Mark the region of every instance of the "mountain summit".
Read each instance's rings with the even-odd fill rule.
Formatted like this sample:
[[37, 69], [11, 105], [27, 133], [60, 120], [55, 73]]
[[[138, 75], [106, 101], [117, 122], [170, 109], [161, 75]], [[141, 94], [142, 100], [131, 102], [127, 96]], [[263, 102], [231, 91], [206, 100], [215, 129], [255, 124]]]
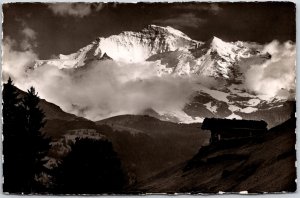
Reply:
[[115, 61], [129, 63], [134, 63], [148, 61], [156, 62], [158, 75], [167, 74], [186, 75], [195, 74], [213, 77], [229, 79], [233, 77], [235, 73], [239, 72], [237, 66], [242, 60], [255, 57], [260, 58], [260, 49], [257, 49], [259, 45], [255, 45], [245, 42], [240, 41], [234, 42], [226, 42], [217, 37], [213, 37], [209, 40], [205, 42], [196, 41], [190, 38], [184, 33], [169, 26], [165, 27], [154, 25], [149, 25], [139, 32], [128, 31], [124, 31], [117, 35], [113, 35], [106, 38], [100, 37], [95, 40], [90, 44], [78, 50], [77, 52], [67, 55], [60, 54], [57, 59], [45, 60], [40, 60], [36, 62], [35, 67], [38, 67], [47, 64], [53, 65], [59, 68], [74, 68], [81, 67], [92, 61], [99, 61], [108, 60], [104, 56]]
[[154, 25], [150, 25], [145, 28], [139, 32], [124, 31], [118, 35], [113, 35], [107, 38], [100, 37], [94, 54], [101, 54], [105, 53], [112, 58], [117, 61], [134, 62], [139, 62], [143, 61], [152, 55], [169, 51], [174, 51], [180, 49], [187, 49], [195, 47], [200, 43], [191, 39], [186, 35], [178, 30], [174, 29], [170, 27], [162, 27]]
[[[149, 25], [140, 31], [135, 32], [131, 31], [124, 31], [117, 35], [113, 35], [106, 38], [102, 37], [98, 38], [88, 45], [69, 55], [60, 55], [55, 59], [37, 61], [34, 67], [41, 67], [44, 65], [51, 65], [61, 69], [65, 69], [77, 71], [83, 71], [76, 68], [88, 68], [89, 63], [103, 63], [98, 65], [103, 67], [107, 66], [105, 61], [116, 62], [118, 66], [125, 62], [127, 66], [125, 73], [131, 78], [136, 66], [140, 67], [140, 64], [134, 64], [130, 65], [130, 63], [151, 63], [147, 65], [151, 68], [151, 77], [179, 77], [189, 78], [198, 82], [193, 88], [192, 93], [183, 106], [172, 109], [155, 108], [151, 106], [146, 106], [145, 108], [152, 108], [154, 113], [150, 113], [162, 120], [187, 123], [198, 122], [202, 122], [204, 117], [221, 117], [242, 119], [247, 118], [255, 119], [259, 115], [266, 115], [262, 117], [272, 126], [286, 119], [287, 114], [282, 113], [275, 120], [265, 113], [274, 108], [274, 112], [280, 112], [283, 108], [289, 109], [289, 105], [284, 107], [285, 99], [281, 100], [264, 99], [254, 93], [251, 93], [246, 90], [245, 79], [246, 72], [252, 65], [261, 64], [271, 58], [270, 54], [266, 54], [262, 53], [263, 46], [256, 43], [252, 43], [240, 41], [232, 42], [227, 42], [217, 37], [213, 37], [205, 42], [195, 41], [182, 32], [171, 27], [164, 27], [153, 25]], [[135, 75], [139, 79], [143, 74], [148, 75], [144, 70]], [[141, 109], [136, 114], [144, 114], [145, 109]], [[206, 85], [204, 81], [212, 85]]]
[[170, 51], [189, 49], [195, 48], [203, 43], [201, 42], [193, 40], [182, 32], [171, 27], [163, 27], [155, 25], [149, 25], [138, 32], [124, 31], [117, 35], [113, 35], [106, 38], [102, 37], [98, 38], [90, 44], [69, 55], [64, 55], [60, 54], [57, 59], [47, 60], [40, 60], [36, 62], [35, 68], [44, 64], [51, 64], [61, 68], [74, 68], [82, 66], [90, 60], [94, 60], [101, 59], [104, 54], [116, 61], [129, 62], [140, 62], [144, 61], [152, 55]]

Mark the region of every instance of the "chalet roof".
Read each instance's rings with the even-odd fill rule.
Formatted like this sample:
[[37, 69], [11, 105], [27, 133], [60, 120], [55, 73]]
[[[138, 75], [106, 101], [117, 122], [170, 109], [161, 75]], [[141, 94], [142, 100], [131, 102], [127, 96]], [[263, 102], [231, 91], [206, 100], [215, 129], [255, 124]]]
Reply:
[[205, 130], [220, 129], [238, 129], [236, 128], [242, 129], [246, 129], [263, 130], [267, 130], [267, 124], [265, 121], [247, 120], [227, 119], [209, 118], [205, 118], [201, 128]]

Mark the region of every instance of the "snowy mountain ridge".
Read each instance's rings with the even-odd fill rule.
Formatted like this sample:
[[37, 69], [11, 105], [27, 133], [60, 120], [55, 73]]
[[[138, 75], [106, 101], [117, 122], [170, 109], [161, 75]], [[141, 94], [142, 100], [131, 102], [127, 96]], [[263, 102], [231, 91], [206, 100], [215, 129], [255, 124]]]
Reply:
[[102, 37], [98, 38], [90, 44], [71, 54], [67, 55], [60, 54], [57, 59], [43, 60], [37, 60], [34, 68], [44, 65], [52, 65], [62, 69], [68, 69], [81, 67], [87, 64], [91, 61], [101, 61], [105, 54], [105, 59], [111, 59], [118, 62], [135, 63], [149, 61], [155, 62], [157, 73], [159, 76], [165, 74], [186, 75], [195, 74], [213, 77], [230, 79], [239, 69], [236, 65], [244, 59], [262, 56], [262, 54], [257, 48], [258, 44], [254, 47], [249, 43], [240, 41], [234, 42], [225, 42], [216, 36], [205, 42], [197, 41], [190, 38], [184, 33], [169, 26], [165, 27], [154, 25], [148, 25], [147, 27], [138, 32], [124, 31], [117, 35], [113, 35], [106, 38]]
[[[280, 111], [287, 99], [277, 100], [272, 100], [272, 98], [263, 98], [253, 93], [248, 93], [244, 85], [244, 73], [254, 64], [260, 64], [271, 58], [271, 55], [263, 51], [263, 46], [256, 43], [250, 43], [241, 41], [231, 42], [226, 42], [217, 37], [213, 37], [205, 42], [195, 41], [182, 32], [170, 27], [163, 27], [154, 25], [150, 25], [138, 32], [125, 31], [117, 35], [113, 35], [106, 38], [100, 37], [88, 45], [69, 55], [60, 55], [55, 59], [36, 61], [34, 68], [46, 65], [51, 65], [60, 69], [74, 69], [87, 66], [89, 63], [107, 60], [114, 61], [120, 63], [140, 63], [151, 62], [157, 73], [157, 76], [169, 75], [190, 77], [191, 76], [201, 79], [204, 77], [211, 77], [218, 82], [222, 82], [220, 87], [210, 88], [203, 86], [199, 84], [196, 91], [189, 99], [183, 109], [153, 109], [157, 118], [163, 120], [186, 123], [202, 122], [205, 117], [217, 117], [234, 118], [238, 119], [247, 118], [255, 119], [257, 115], [262, 115], [267, 117], [266, 119], [273, 120], [267, 116], [267, 110], [274, 109]], [[281, 121], [285, 119], [285, 115], [280, 117]], [[277, 99], [275, 95], [273, 99]]]
[[69, 55], [60, 54], [57, 59], [47, 60], [37, 60], [35, 67], [38, 67], [45, 64], [49, 64], [54, 65], [60, 68], [74, 68], [82, 66], [90, 59], [100, 59], [105, 53], [115, 61], [132, 62], [142, 62], [152, 55], [169, 51], [182, 50], [194, 48], [204, 43], [193, 40], [180, 31], [168, 26], [169, 27], [163, 27], [154, 25], [150, 25], [139, 32], [125, 31], [122, 32], [118, 35], [113, 35], [106, 38], [102, 37], [98, 38], [90, 44], [82, 48], [76, 52]]

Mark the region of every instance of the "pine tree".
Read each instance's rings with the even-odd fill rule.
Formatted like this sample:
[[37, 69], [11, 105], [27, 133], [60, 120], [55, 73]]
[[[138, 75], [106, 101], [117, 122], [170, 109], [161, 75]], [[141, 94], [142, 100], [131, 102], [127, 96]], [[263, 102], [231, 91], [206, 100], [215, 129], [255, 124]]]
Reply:
[[4, 178], [3, 191], [5, 192], [18, 193], [23, 191], [24, 181], [22, 176], [24, 172], [20, 166], [20, 165], [24, 163], [24, 157], [23, 152], [24, 146], [23, 141], [25, 136], [24, 131], [24, 112], [21, 105], [21, 98], [20, 98], [16, 88], [13, 84], [13, 82], [10, 77], [5, 85], [2, 93], [3, 97], [3, 156], [4, 154], [3, 173]]
[[45, 119], [44, 121], [45, 116], [43, 111], [38, 106], [40, 99], [32, 86], [28, 91], [22, 102], [25, 114], [25, 130], [27, 146], [25, 150], [26, 154], [26, 162], [25, 164], [27, 172], [27, 176], [28, 180], [26, 189], [28, 192], [37, 191], [40, 189], [36, 189], [38, 185], [35, 179], [36, 175], [42, 172], [44, 169], [43, 165], [47, 162], [42, 159], [47, 155], [50, 147], [50, 139], [45, 137], [41, 130], [45, 124]]
[[44, 114], [38, 106], [40, 100], [32, 86], [23, 99], [22, 98], [19, 90], [13, 85], [13, 81], [9, 77], [8, 83], [4, 84], [3, 95], [3, 152], [4, 156], [3, 171], [4, 180], [3, 189], [4, 192], [15, 193], [23, 193], [27, 194], [37, 190], [37, 184], [35, 181], [35, 176], [42, 171], [44, 162], [42, 159], [44, 158], [48, 151], [50, 146], [49, 144], [50, 140], [44, 137], [40, 130], [45, 125]]

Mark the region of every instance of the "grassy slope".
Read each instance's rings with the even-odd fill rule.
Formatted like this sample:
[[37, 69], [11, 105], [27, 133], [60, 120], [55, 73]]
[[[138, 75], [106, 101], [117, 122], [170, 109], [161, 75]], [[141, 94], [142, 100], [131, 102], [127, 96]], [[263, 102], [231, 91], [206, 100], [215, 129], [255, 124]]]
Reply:
[[295, 162], [296, 158], [295, 145], [296, 138], [295, 131], [295, 120], [291, 119], [286, 122], [278, 126], [271, 129], [263, 140], [250, 142], [226, 145], [211, 146], [200, 148], [199, 153], [186, 163], [182, 163], [151, 178], [143, 181], [138, 185], [131, 188], [132, 191], [155, 192], [176, 192], [215, 193], [220, 191], [231, 192], [237, 192], [246, 190], [253, 193], [291, 191], [295, 191], [296, 186], [295, 182], [296, 174]]

